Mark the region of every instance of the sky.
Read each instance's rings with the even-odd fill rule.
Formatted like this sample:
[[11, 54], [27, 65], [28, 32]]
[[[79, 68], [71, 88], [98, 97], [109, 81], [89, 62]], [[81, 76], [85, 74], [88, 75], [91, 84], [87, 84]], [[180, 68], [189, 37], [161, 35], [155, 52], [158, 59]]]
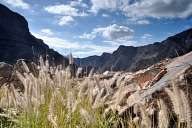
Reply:
[[0, 3], [5, 5], [14, 11], [19, 13], [25, 17], [29, 24], [30, 32], [38, 38], [43, 39], [45, 43], [49, 45], [49, 47], [54, 49], [64, 55], [71, 53], [76, 57], [81, 57], [81, 58], [93, 55], [100, 55], [104, 52], [112, 53], [115, 50], [121, 45], [131, 46], [140, 46], [164, 40], [168, 37], [192, 27], [192, 0], [0, 0]]

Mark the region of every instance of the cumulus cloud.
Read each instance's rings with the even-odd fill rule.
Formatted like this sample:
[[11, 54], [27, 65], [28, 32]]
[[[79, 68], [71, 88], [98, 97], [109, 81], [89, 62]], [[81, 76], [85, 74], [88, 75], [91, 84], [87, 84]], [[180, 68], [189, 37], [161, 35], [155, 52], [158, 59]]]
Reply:
[[120, 26], [116, 24], [112, 24], [114, 25], [110, 25], [106, 27], [102, 27], [94, 29], [94, 32], [97, 33], [101, 33], [103, 37], [110, 40], [114, 40], [127, 37], [128, 38], [132, 37], [134, 32], [133, 30], [128, 27], [124, 26]]
[[59, 25], [62, 26], [67, 25], [73, 22], [74, 20], [74, 18], [70, 16], [64, 16], [60, 18], [58, 22]]
[[63, 4], [61, 5], [57, 5], [49, 6], [45, 7], [45, 10], [50, 13], [55, 14], [67, 15], [72, 16], [77, 16], [78, 14], [78, 9], [74, 8], [69, 5], [65, 5]]
[[44, 9], [48, 12], [52, 14], [56, 14], [68, 16], [88, 16], [88, 14], [83, 11], [84, 12], [80, 12], [79, 9], [75, 8], [70, 5], [61, 4], [59, 5], [53, 5], [45, 7]]
[[91, 10], [89, 11], [96, 13], [100, 10], [108, 10], [115, 11], [119, 9], [121, 5], [127, 5], [129, 2], [129, 0], [91, 0], [92, 4]]
[[126, 0], [91, 0], [92, 4], [91, 10], [96, 13], [100, 10], [106, 10], [117, 11], [117, 10], [122, 12], [123, 13], [128, 17], [134, 17], [141, 18], [145, 17], [162, 18], [184, 18], [188, 17], [192, 15], [192, 1], [190, 0], [140, 0], [136, 1]]
[[131, 5], [126, 6], [121, 10], [125, 12], [127, 16], [134, 17], [132, 16], [141, 17], [145, 17], [162, 18], [184, 18], [188, 17], [192, 15], [192, 1], [190, 0], [154, 0], [144, 0], [135, 3]]
[[106, 27], [100, 27], [93, 29], [93, 31], [89, 34], [84, 33], [81, 37], [80, 35], [80, 38], [88, 39], [92, 39], [97, 38], [95, 37], [99, 35], [101, 36], [105, 39], [109, 40], [113, 40], [126, 39], [126, 40], [132, 38], [134, 33], [134, 31], [128, 27], [126, 26], [120, 26], [116, 24], [112, 24], [114, 25], [110, 25]]
[[14, 7], [25, 9], [29, 9], [30, 7], [30, 5], [22, 0], [4, 0], [4, 2]]
[[63, 4], [57, 5], [51, 5], [44, 8], [46, 12], [47, 11], [48, 13], [55, 14], [61, 16], [61, 17], [58, 22], [58, 25], [63, 26], [63, 25], [67, 25], [73, 22], [74, 21], [74, 17], [84, 17], [89, 15], [84, 11], [80, 12], [79, 9], [78, 9], [72, 6], [76, 3], [73, 2], [80, 2], [81, 4], [81, 1], [72, 1], [71, 4], [67, 5]]
[[45, 28], [46, 29], [42, 29], [41, 32], [42, 33], [49, 36], [55, 35], [54, 34], [51, 29]]

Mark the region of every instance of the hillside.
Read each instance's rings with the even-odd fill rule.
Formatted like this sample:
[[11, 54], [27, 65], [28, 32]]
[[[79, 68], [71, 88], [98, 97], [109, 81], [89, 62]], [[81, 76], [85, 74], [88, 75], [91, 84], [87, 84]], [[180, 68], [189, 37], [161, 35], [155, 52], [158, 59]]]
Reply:
[[76, 60], [77, 64], [81, 65], [82, 66], [92, 66], [102, 72], [106, 70], [120, 71], [124, 70], [129, 71], [135, 71], [146, 68], [147, 67], [160, 61], [166, 58], [173, 58], [178, 56], [183, 55], [191, 51], [192, 49], [192, 29], [188, 29], [188, 30], [167, 38], [167, 39], [161, 42], [156, 42], [156, 43], [138, 47], [128, 46], [121, 46], [115, 51], [111, 54], [107, 53], [105, 53], [100, 56], [92, 56], [85, 58], [79, 59], [79, 58]]
[[53, 62], [57, 64], [67, 64], [68, 62], [69, 61], [57, 52], [52, 49], [51, 49], [40, 39], [38, 39], [31, 34], [28, 27], [28, 23], [24, 17], [19, 14], [14, 12], [10, 10], [6, 7], [4, 5], [0, 4], [0, 61], [6, 62], [11, 64], [16, 62], [16, 60], [20, 59], [24, 59], [36, 61], [39, 57], [40, 55], [45, 57], [47, 55], [50, 62]]

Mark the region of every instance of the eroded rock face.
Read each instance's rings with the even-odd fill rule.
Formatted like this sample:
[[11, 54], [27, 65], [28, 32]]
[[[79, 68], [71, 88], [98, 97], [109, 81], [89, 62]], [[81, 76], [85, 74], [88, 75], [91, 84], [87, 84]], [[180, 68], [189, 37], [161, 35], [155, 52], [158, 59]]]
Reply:
[[64, 57], [57, 52], [52, 49], [51, 49], [40, 39], [38, 39], [31, 34], [29, 30], [27, 21], [24, 17], [10, 10], [6, 7], [4, 5], [0, 4], [0, 62], [4, 62], [8, 63], [13, 64], [19, 59], [25, 59], [36, 62], [39, 58], [39, 56], [43, 56], [45, 59], [45, 57], [50, 60], [48, 61], [53, 64], [61, 64], [68, 65], [68, 59]]
[[92, 56], [85, 58], [80, 59], [76, 59], [76, 62], [82, 66], [92, 66], [99, 70], [101, 72], [103, 72], [107, 70], [120, 71], [136, 71], [147, 68], [148, 67], [158, 62], [167, 58], [172, 58], [183, 55], [191, 51], [192, 51], [192, 29], [188, 29], [188, 30], [167, 38], [167, 39], [161, 42], [156, 42], [156, 43], [138, 47], [128, 46], [121, 46], [115, 51], [111, 54], [107, 53], [103, 54], [100, 56]]

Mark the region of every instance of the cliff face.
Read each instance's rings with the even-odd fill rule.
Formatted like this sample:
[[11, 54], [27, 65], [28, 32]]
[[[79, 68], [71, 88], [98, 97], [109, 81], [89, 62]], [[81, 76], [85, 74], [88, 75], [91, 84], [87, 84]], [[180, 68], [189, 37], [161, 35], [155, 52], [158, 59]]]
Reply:
[[106, 70], [121, 71], [134, 71], [146, 68], [166, 58], [173, 58], [178, 56], [183, 55], [191, 51], [192, 51], [192, 29], [188, 29], [188, 30], [167, 38], [167, 39], [161, 42], [156, 42], [156, 43], [138, 47], [128, 46], [121, 46], [115, 51], [111, 54], [106, 54], [106, 53], [100, 56], [95, 56], [79, 59], [77, 59], [77, 63], [80, 64], [81, 62], [81, 66], [92, 66], [102, 72]]
[[50, 62], [54, 62], [56, 64], [68, 64], [68, 60], [57, 52], [52, 49], [51, 49], [40, 39], [38, 39], [31, 34], [28, 27], [28, 23], [24, 17], [10, 10], [6, 7], [4, 5], [0, 4], [0, 61], [3, 61], [11, 64], [16, 62], [16, 60], [20, 59], [24, 59], [36, 61], [40, 55], [45, 57], [47, 55]]

